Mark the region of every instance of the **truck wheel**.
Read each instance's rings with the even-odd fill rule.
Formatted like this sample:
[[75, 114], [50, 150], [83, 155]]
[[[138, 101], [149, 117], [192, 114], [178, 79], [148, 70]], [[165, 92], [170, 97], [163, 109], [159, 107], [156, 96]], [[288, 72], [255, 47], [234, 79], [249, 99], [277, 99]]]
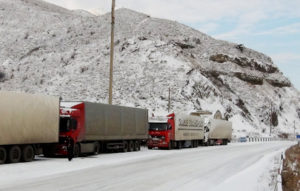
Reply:
[[138, 141], [138, 151], [142, 150], [141, 149], [141, 143], [142, 142]]
[[6, 149], [4, 147], [0, 147], [0, 164], [4, 164], [6, 161], [7, 156]]
[[34, 159], [34, 155], [35, 156], [33, 147], [30, 145], [26, 145], [28, 146], [24, 146], [22, 150], [22, 161], [26, 162], [30, 162]]
[[171, 150], [172, 150], [172, 145], [174, 144], [170, 141], [168, 144], [168, 148], [166, 149]]
[[178, 141], [177, 144], [177, 148], [180, 149], [182, 148], [182, 144], [181, 141]]
[[195, 146], [195, 141], [193, 139], [191, 142], [191, 148], [194, 148]]
[[80, 153], [80, 148], [79, 144], [75, 144], [74, 147], [74, 158], [79, 157]]
[[228, 144], [228, 140], [226, 139], [223, 140], [223, 145], [227, 145]]
[[10, 163], [16, 163], [20, 161], [21, 157], [21, 150], [19, 146], [12, 146], [9, 150], [8, 155], [8, 159]]
[[195, 140], [195, 148], [199, 147], [198, 146], [198, 140]]
[[123, 150], [121, 151], [126, 152], [128, 151], [128, 142], [127, 141], [123, 141], [123, 146], [124, 144], [123, 149]]
[[137, 141], [133, 141], [133, 151], [137, 151]]
[[140, 142], [139, 141], [135, 141], [135, 146], [134, 150], [137, 151], [141, 150], [140, 149]]
[[150, 146], [148, 146], [148, 149], [151, 150], [153, 148]]
[[94, 153], [92, 154], [97, 155], [100, 153], [100, 143], [99, 142], [95, 142], [94, 147]]
[[128, 148], [128, 152], [132, 152], [134, 149], [134, 145], [133, 141], [129, 141]]

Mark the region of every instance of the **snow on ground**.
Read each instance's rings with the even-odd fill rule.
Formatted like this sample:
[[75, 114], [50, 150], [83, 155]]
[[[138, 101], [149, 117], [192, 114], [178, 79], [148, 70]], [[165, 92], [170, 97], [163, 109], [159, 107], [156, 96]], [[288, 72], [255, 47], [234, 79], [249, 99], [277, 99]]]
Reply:
[[253, 190], [257, 191], [270, 190], [268, 186], [270, 179], [270, 170], [274, 156], [278, 156], [282, 151], [294, 143], [292, 142], [266, 142], [264, 143], [233, 143], [227, 146], [203, 147], [192, 149], [174, 150], [170, 151], [166, 150], [151, 150], [143, 149], [139, 152], [127, 153], [120, 153], [104, 154], [96, 156], [81, 157], [68, 162], [66, 158], [49, 158], [39, 157], [33, 162], [29, 163], [9, 164], [0, 166], [0, 190], [92, 190], [190, 190], [226, 190], [230, 191], [235, 190]]

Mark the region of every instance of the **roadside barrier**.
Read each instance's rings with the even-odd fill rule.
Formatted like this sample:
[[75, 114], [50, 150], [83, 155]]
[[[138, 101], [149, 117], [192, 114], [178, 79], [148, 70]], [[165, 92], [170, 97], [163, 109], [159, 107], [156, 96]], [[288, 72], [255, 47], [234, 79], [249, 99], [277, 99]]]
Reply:
[[293, 140], [291, 139], [285, 139], [270, 137], [243, 137], [239, 138], [233, 138], [231, 141], [232, 143], [237, 142], [263, 142], [278, 141], [282, 141]]
[[281, 155], [280, 164], [280, 165], [277, 171], [277, 175], [275, 181], [274, 191], [281, 191], [282, 189], [282, 179], [281, 175], [283, 167], [283, 161], [285, 157], [283, 152]]

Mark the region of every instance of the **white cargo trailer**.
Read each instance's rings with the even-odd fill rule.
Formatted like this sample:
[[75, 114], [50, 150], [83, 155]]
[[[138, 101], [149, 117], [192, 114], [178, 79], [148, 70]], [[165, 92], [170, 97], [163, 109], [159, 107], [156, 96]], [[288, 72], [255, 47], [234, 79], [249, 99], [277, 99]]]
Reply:
[[7, 162], [13, 163], [18, 162], [21, 160], [27, 162], [33, 160], [35, 154], [40, 154], [42, 147], [49, 143], [58, 143], [59, 133], [59, 98], [50, 96], [38, 95], [34, 95], [25, 93], [21, 93], [4, 91], [0, 91], [0, 127], [1, 131], [0, 136], [0, 164]]

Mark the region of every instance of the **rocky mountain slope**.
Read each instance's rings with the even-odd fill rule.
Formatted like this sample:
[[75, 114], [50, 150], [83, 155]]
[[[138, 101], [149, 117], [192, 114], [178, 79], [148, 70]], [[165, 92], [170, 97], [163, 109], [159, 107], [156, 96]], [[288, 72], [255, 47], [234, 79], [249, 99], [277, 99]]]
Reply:
[[[272, 123], [273, 134], [293, 133], [293, 123], [300, 124], [300, 96], [298, 92], [272, 61], [270, 57], [240, 45], [218, 40], [182, 24], [172, 21], [154, 18], [147, 15], [126, 9], [116, 10], [114, 85], [113, 103], [130, 106], [149, 108], [149, 114], [162, 115], [167, 114], [168, 96], [168, 89], [171, 88], [171, 110], [209, 110], [213, 112], [219, 110], [233, 122], [235, 136], [269, 134], [270, 123]], [[0, 0], [0, 67], [0, 90], [14, 90], [32, 93], [41, 93], [60, 96], [65, 100], [81, 100], [101, 102], [107, 103], [108, 97], [109, 54], [110, 34], [110, 14], [99, 16], [93, 16], [81, 11], [72, 11], [49, 4], [39, 0]]]

